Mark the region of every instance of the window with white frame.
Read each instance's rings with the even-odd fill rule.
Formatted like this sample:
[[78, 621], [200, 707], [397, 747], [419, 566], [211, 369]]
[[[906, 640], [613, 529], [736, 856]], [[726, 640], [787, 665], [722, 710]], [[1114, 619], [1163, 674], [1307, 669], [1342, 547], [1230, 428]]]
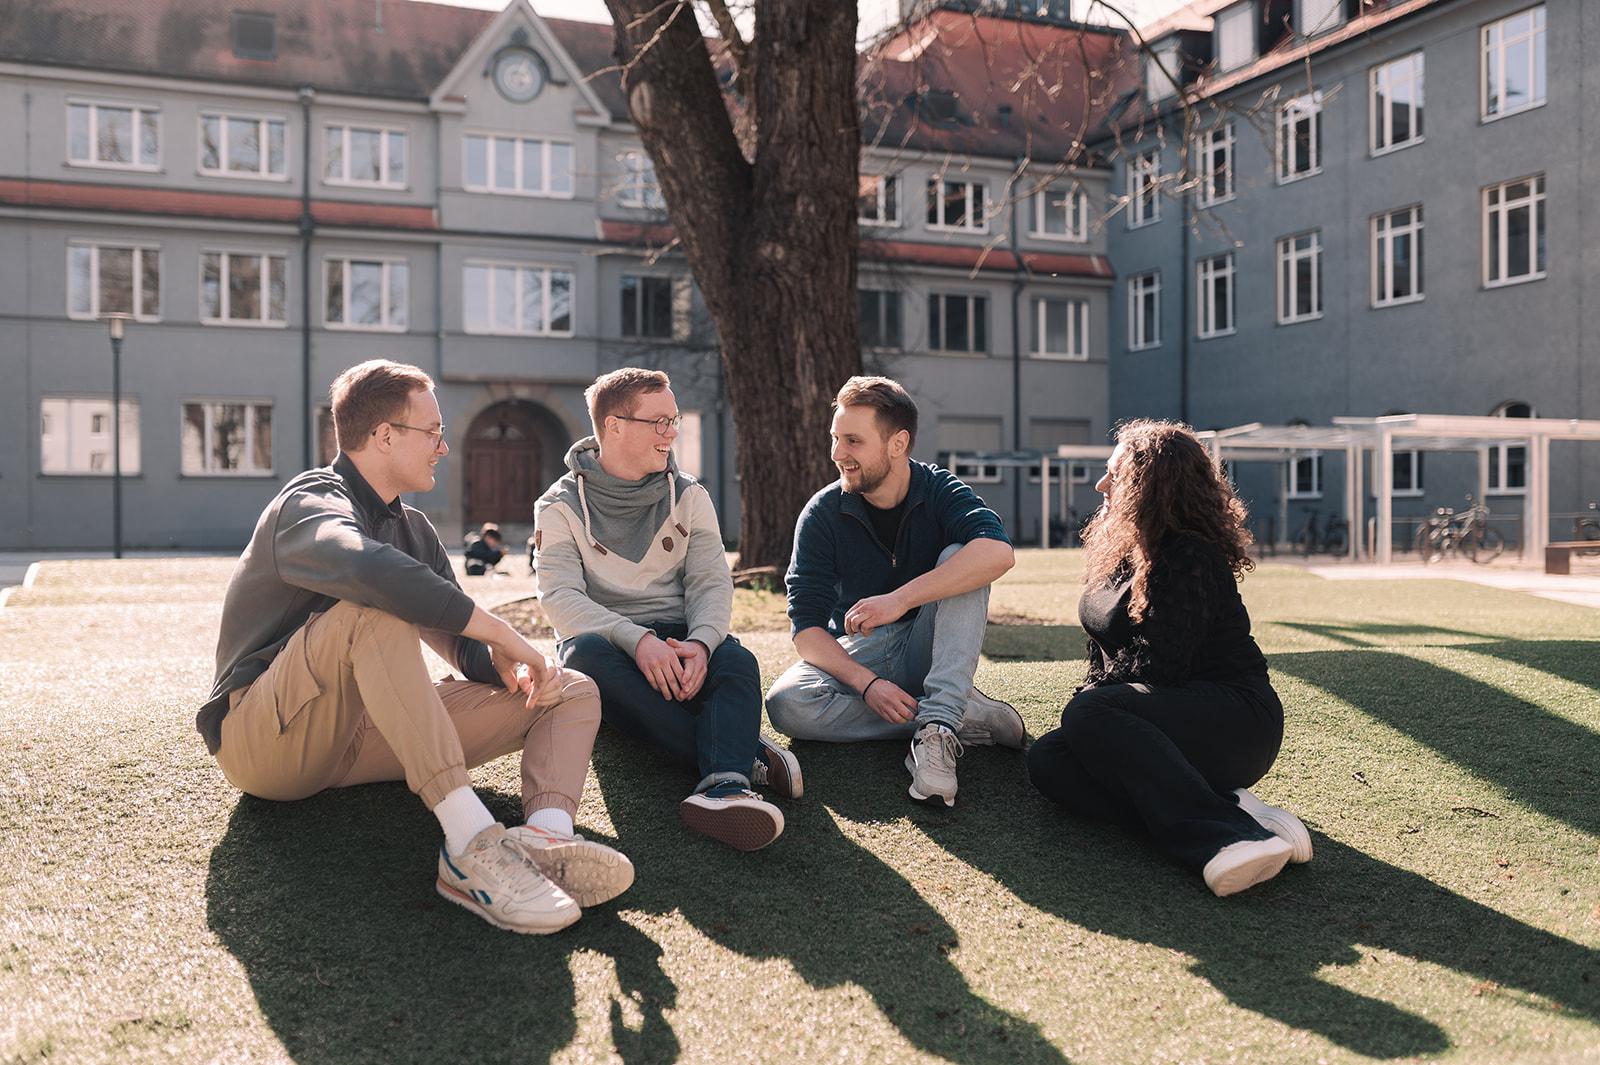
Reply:
[[1232, 70], [1242, 66], [1256, 58], [1257, 43], [1256, 38], [1257, 24], [1253, 1], [1237, 4], [1217, 14], [1214, 21], [1217, 46], [1218, 69], [1222, 71]]
[[1159, 148], [1136, 154], [1126, 168], [1128, 209], [1127, 216], [1129, 229], [1158, 221], [1160, 217], [1159, 185], [1161, 161]]
[[1285, 463], [1286, 479], [1286, 494], [1289, 499], [1316, 499], [1322, 496], [1323, 455], [1319, 451], [1310, 453]]
[[348, 125], [327, 125], [324, 130], [324, 178], [328, 183], [393, 187], [404, 187], [407, 180], [407, 131], [402, 128]]
[[1369, 118], [1372, 154], [1380, 154], [1422, 142], [1424, 133], [1424, 54], [1418, 51], [1372, 68], [1370, 75], [1370, 95]]
[[[658, 210], [665, 206], [654, 165], [648, 154], [641, 149], [634, 149], [623, 152], [617, 157], [619, 180], [616, 201], [621, 206]], [[570, 154], [568, 160], [570, 172]]]
[[999, 451], [1002, 445], [1002, 423], [999, 418], [948, 416], [938, 418], [938, 435], [940, 451], [952, 455], [950, 469], [958, 478], [969, 483], [999, 483], [1002, 479], [1001, 468], [995, 464], [954, 460], [953, 453], [982, 453]]
[[213, 476], [270, 475], [273, 470], [272, 443], [272, 403], [235, 399], [197, 399], [182, 402], [181, 473], [187, 476]]
[[[1090, 423], [1087, 419], [1031, 418], [1028, 425], [1027, 447], [1052, 455], [1056, 454], [1057, 448], [1062, 445], [1080, 445], [1090, 443]], [[1085, 463], [1074, 462], [1069, 464], [1066, 473], [1072, 483], [1087, 483], [1088, 467]], [[1033, 465], [1027, 477], [1029, 484], [1040, 484], [1039, 468]], [[1060, 466], [1052, 466], [1052, 483], [1058, 482], [1060, 475]]]
[[672, 339], [676, 336], [674, 305], [674, 279], [666, 276], [638, 275], [623, 275], [621, 292], [622, 336], [645, 339]]
[[1049, 239], [1082, 243], [1087, 240], [1088, 198], [1082, 187], [1076, 184], [1069, 185], [1055, 184], [1038, 190], [1033, 196], [1033, 220], [1032, 235]]
[[160, 317], [160, 252], [156, 247], [106, 245], [74, 242], [68, 246], [68, 317], [78, 319], [92, 319], [111, 314], [127, 314], [141, 320], [154, 320]]
[[672, 449], [678, 470], [698, 480], [702, 478], [703, 462], [703, 447], [702, 416], [700, 412], [692, 411], [680, 411], [682, 420], [679, 426], [677, 435], [672, 444]]
[[929, 347], [933, 351], [987, 353], [987, 320], [988, 298], [984, 296], [933, 293], [929, 297]]
[[880, 226], [899, 226], [898, 203], [899, 181], [897, 175], [859, 174], [858, 179], [858, 220], [860, 224]]
[[876, 349], [899, 349], [903, 347], [901, 304], [901, 295], [899, 291], [862, 288], [858, 293], [860, 342], [863, 348]]
[[[110, 396], [44, 396], [40, 402], [41, 473], [48, 475], [87, 475], [110, 474], [113, 469], [113, 434], [112, 401]], [[140, 471], [140, 438], [139, 403], [137, 399], [125, 398], [121, 400], [120, 453], [121, 472], [125, 475], [138, 475]]]
[[404, 331], [408, 324], [408, 263], [398, 260], [335, 258], [325, 261], [325, 321], [330, 327], [373, 330]]
[[[1488, 488], [1499, 494], [1525, 494], [1527, 487], [1527, 447], [1522, 445], [1496, 445], [1489, 449]], [[1491, 412], [1493, 416], [1504, 418], [1533, 418], [1537, 414], [1529, 403], [1518, 401], [1509, 401], [1500, 405]]]
[[1234, 331], [1235, 298], [1234, 293], [1235, 262], [1233, 252], [1217, 255], [1197, 260], [1197, 336], [1202, 339], [1229, 334]]
[[67, 104], [68, 161], [76, 165], [141, 170], [156, 170], [160, 164], [161, 114], [159, 108], [151, 105], [69, 100]]
[[1375, 308], [1418, 301], [1424, 297], [1423, 244], [1423, 209], [1421, 204], [1377, 215], [1372, 218], [1372, 303]]
[[1484, 188], [1483, 196], [1484, 285], [1494, 286], [1538, 279], [1545, 276], [1545, 180], [1542, 174]]
[[1322, 291], [1320, 265], [1321, 253], [1320, 230], [1283, 238], [1277, 241], [1278, 279], [1278, 324], [1288, 324], [1319, 318], [1322, 314]]
[[975, 231], [985, 231], [987, 227], [985, 196], [985, 186], [982, 182], [945, 180], [936, 175], [929, 180], [927, 188], [927, 223], [930, 228]]
[[573, 306], [574, 276], [571, 271], [544, 267], [505, 263], [469, 262], [463, 265], [462, 284], [463, 327], [469, 333], [516, 335], [571, 335], [573, 331]]
[[1544, 5], [1538, 5], [1484, 26], [1481, 31], [1482, 59], [1481, 111], [1485, 120], [1501, 117], [1542, 105], [1546, 99], [1546, 41]]
[[271, 179], [287, 177], [286, 121], [282, 118], [212, 112], [202, 112], [199, 118], [199, 169], [204, 175]]
[[1341, 25], [1344, 20], [1344, 0], [1299, 0], [1300, 20], [1296, 26], [1304, 36], [1311, 36], [1329, 31]]
[[206, 251], [201, 253], [200, 313], [201, 321], [208, 324], [283, 325], [286, 321], [286, 256], [249, 252]]
[[[569, 197], [573, 195], [573, 147], [570, 142], [550, 139], [469, 133], [463, 139], [463, 187], [469, 191], [532, 196]], [[652, 168], [649, 175], [653, 183], [654, 173]]]
[[1089, 305], [1087, 300], [1050, 297], [1035, 297], [1033, 301], [1032, 344], [1031, 350], [1034, 357], [1085, 360], [1088, 356], [1087, 338]]
[[1392, 484], [1391, 491], [1394, 496], [1423, 496], [1423, 453], [1416, 450], [1408, 449], [1392, 451]]
[[1147, 99], [1153, 104], [1176, 95], [1184, 75], [1178, 47], [1176, 41], [1155, 46], [1144, 60], [1144, 79]]
[[1161, 342], [1160, 335], [1160, 302], [1161, 288], [1159, 271], [1130, 276], [1127, 281], [1128, 295], [1128, 350], [1141, 350], [1158, 346]]
[[1280, 108], [1278, 116], [1277, 133], [1278, 181], [1283, 183], [1314, 175], [1321, 171], [1321, 128], [1322, 94], [1318, 91], [1294, 98]]
[[1195, 154], [1197, 174], [1197, 204], [1207, 206], [1233, 199], [1234, 193], [1233, 153], [1234, 149], [1234, 127], [1232, 122], [1227, 122], [1197, 136], [1195, 140]]

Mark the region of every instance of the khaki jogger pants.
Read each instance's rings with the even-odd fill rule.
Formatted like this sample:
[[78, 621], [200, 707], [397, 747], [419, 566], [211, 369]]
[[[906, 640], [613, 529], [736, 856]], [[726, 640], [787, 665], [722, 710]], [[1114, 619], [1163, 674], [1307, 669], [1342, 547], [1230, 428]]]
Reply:
[[576, 813], [600, 719], [598, 689], [585, 675], [569, 671], [554, 702], [529, 711], [522, 694], [462, 679], [433, 683], [426, 670], [419, 628], [380, 610], [342, 602], [308, 620], [255, 682], [232, 695], [216, 759], [228, 780], [243, 792], [268, 800], [297, 800], [331, 787], [403, 779], [430, 809], [453, 789], [470, 784], [469, 769], [521, 748], [523, 815], [545, 807]]

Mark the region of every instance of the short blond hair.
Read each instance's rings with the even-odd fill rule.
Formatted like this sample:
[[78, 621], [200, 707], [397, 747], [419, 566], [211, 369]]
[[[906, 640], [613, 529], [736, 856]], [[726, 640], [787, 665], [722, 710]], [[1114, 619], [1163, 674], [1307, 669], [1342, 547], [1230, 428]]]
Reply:
[[867, 406], [874, 409], [876, 421], [885, 438], [903, 429], [909, 433], [908, 448], [914, 446], [918, 423], [918, 410], [908, 391], [896, 381], [883, 376], [856, 376], [849, 379], [839, 391], [834, 402], [835, 409], [854, 406]]
[[381, 424], [403, 416], [414, 392], [433, 390], [435, 384], [428, 374], [415, 366], [382, 359], [373, 359], [348, 368], [335, 379], [330, 389], [330, 399], [337, 443], [340, 451], [348, 453], [360, 450], [369, 435]]
[[670, 388], [670, 379], [666, 372], [635, 367], [625, 367], [600, 376], [584, 393], [596, 437], [602, 435], [606, 418], [617, 415], [632, 415], [638, 396], [660, 392]]

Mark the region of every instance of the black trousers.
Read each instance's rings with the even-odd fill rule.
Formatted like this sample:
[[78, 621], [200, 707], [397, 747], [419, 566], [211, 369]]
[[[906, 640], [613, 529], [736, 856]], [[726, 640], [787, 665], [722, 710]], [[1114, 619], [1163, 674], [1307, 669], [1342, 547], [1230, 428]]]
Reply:
[[1063, 710], [1061, 727], [1035, 740], [1026, 756], [1031, 781], [1043, 795], [1071, 811], [1147, 832], [1156, 848], [1196, 872], [1224, 846], [1240, 841], [1269, 838], [1271, 834], [1238, 807], [1231, 790], [1250, 787], [1266, 774], [1278, 754], [1283, 734], [1283, 708], [1266, 677], [1225, 684], [1199, 681], [1182, 687], [1115, 683], [1077, 693]]

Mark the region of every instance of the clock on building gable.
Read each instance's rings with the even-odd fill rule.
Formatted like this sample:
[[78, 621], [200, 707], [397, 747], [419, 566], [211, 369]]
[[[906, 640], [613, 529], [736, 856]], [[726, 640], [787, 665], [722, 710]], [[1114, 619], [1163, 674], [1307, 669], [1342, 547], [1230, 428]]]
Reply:
[[492, 73], [495, 85], [500, 93], [510, 101], [520, 103], [530, 101], [538, 95], [548, 80], [542, 58], [529, 49], [513, 46], [502, 50], [494, 60]]

